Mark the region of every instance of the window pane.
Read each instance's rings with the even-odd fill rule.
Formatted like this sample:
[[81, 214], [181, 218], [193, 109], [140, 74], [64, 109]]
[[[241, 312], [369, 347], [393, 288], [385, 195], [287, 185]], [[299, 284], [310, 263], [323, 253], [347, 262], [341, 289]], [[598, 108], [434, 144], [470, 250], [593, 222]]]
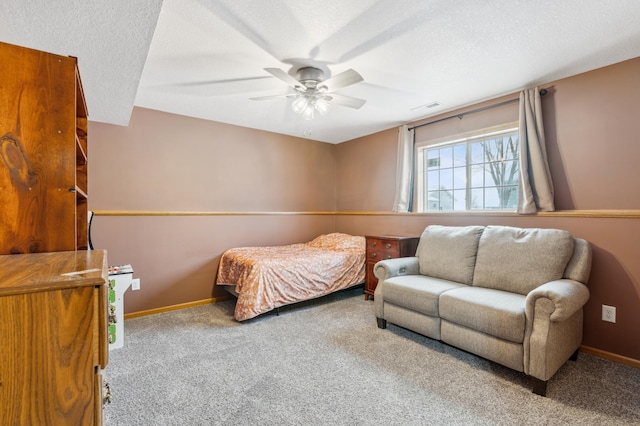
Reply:
[[[449, 190], [453, 189], [453, 169], [441, 169], [440, 172], [440, 189]], [[443, 201], [441, 197], [441, 204], [442, 202]]]
[[492, 140], [488, 140], [484, 142], [485, 156], [485, 161], [493, 161], [501, 159], [501, 148], [500, 150], [496, 140]]
[[466, 167], [467, 148], [466, 144], [458, 144], [453, 147], [454, 162], [453, 163], [454, 166], [462, 166]]
[[486, 186], [494, 186], [501, 185], [501, 177], [499, 171], [500, 164], [494, 164], [487, 164], [484, 169], [485, 173], [485, 177], [484, 184]]
[[480, 210], [484, 209], [484, 190], [481, 188], [477, 189], [473, 189], [469, 192], [471, 192], [471, 209], [474, 210]]
[[440, 210], [443, 211], [449, 211], [453, 210], [453, 195], [452, 191], [440, 191]]
[[427, 211], [439, 211], [440, 209], [439, 195], [439, 191], [428, 191], [427, 202]]
[[456, 190], [452, 192], [454, 193], [454, 199], [453, 210], [459, 211], [463, 211], [466, 210], [466, 190]]
[[466, 167], [457, 167], [453, 169], [453, 185], [454, 189], [462, 189], [466, 188]]
[[430, 190], [435, 190], [439, 189], [440, 185], [439, 175], [440, 175], [439, 171], [437, 170], [433, 170], [435, 171], [429, 171], [427, 174], [427, 189]]
[[485, 206], [484, 208], [488, 210], [492, 210], [499, 209], [501, 205], [500, 200], [500, 194], [497, 187], [491, 187], [489, 188], [485, 188], [484, 195]]
[[440, 167], [443, 168], [448, 167], [452, 167], [453, 165], [453, 148], [451, 147], [440, 148]]
[[483, 166], [479, 165], [477, 166], [472, 166], [471, 169], [471, 185], [469, 185], [473, 188], [480, 187], [484, 186], [484, 170]]
[[440, 164], [439, 154], [439, 150], [437, 149], [433, 149], [435, 150], [427, 150], [427, 164], [426, 164], [428, 169], [438, 168]]
[[509, 186], [503, 188], [503, 209], [517, 210], [518, 194], [518, 186]]
[[508, 185], [513, 185], [519, 183], [519, 164], [517, 160], [515, 161], [506, 161], [504, 165], [505, 167], [505, 173], [503, 181], [503, 184]]
[[485, 161], [484, 154], [484, 150], [482, 142], [475, 142], [471, 144], [471, 163], [475, 164], [484, 162]]
[[519, 139], [517, 134], [513, 135], [504, 138], [505, 140], [505, 159], [509, 160], [518, 159], [518, 141]]

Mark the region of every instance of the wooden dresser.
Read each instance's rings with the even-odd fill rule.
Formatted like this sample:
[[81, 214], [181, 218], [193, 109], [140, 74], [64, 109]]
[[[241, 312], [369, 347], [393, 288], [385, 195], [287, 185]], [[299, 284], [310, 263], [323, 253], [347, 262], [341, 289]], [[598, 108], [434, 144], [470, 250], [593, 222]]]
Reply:
[[377, 262], [381, 260], [403, 257], [415, 256], [416, 251], [419, 240], [419, 237], [385, 236], [365, 236], [366, 240], [366, 268], [365, 291], [365, 300], [374, 294], [378, 281], [374, 274], [374, 267]]
[[107, 310], [107, 260], [105, 250], [6, 255], [0, 257], [0, 425], [101, 425], [103, 421], [103, 398], [109, 399], [109, 392], [103, 392], [103, 370], [108, 363]]

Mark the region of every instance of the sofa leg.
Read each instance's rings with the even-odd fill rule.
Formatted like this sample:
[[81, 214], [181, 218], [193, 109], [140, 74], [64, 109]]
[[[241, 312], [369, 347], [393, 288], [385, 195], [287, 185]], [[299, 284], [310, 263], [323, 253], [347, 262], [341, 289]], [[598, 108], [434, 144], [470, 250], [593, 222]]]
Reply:
[[387, 325], [387, 321], [385, 319], [381, 318], [376, 318], [377, 320], [377, 324], [378, 328], [382, 329], [386, 329]]
[[575, 349], [577, 350], [571, 355], [569, 359], [572, 361], [577, 361], [578, 357], [579, 349]]
[[536, 378], [535, 377], [531, 377], [532, 385], [532, 392], [543, 397], [546, 396], [547, 382]]

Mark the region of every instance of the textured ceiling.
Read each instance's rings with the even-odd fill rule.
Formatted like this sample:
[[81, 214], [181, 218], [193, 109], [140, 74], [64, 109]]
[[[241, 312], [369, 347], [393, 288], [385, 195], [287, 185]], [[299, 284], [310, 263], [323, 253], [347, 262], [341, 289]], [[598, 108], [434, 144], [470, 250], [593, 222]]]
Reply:
[[128, 125], [143, 68], [162, 5], [162, 0], [118, 0], [114, 1], [92, 0], [0, 0], [0, 41], [10, 43], [61, 55], [77, 57], [89, 113], [91, 120], [122, 125]]
[[[529, 87], [640, 56], [640, 0], [460, 0], [304, 0], [181, 0], [43, 1], [3, 0], [0, 6], [0, 40], [55, 53], [78, 57], [91, 120], [127, 126], [133, 105], [333, 143], [345, 141]], [[353, 67], [365, 80], [337, 92], [368, 100], [359, 111], [333, 105], [328, 113], [309, 122], [292, 112], [289, 99], [255, 102], [248, 98], [287, 93], [288, 87], [262, 69], [271, 66], [292, 73], [300, 66], [316, 65], [332, 76]], [[437, 101], [441, 106], [429, 109], [423, 106]]]

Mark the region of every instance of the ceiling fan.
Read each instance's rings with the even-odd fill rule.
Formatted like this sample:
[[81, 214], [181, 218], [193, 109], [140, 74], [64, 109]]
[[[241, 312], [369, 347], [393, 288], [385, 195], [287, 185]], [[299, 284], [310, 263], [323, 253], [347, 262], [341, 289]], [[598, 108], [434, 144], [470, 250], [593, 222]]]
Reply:
[[295, 78], [279, 68], [265, 68], [265, 70], [294, 89], [296, 93], [249, 98], [253, 100], [269, 100], [281, 98], [294, 98], [292, 105], [293, 110], [308, 120], [312, 119], [316, 110], [322, 114], [327, 112], [331, 103], [355, 109], [361, 108], [366, 102], [362, 99], [338, 94], [333, 91], [364, 81], [362, 76], [354, 70], [350, 69], [325, 80], [323, 70], [309, 66], [297, 70]]

